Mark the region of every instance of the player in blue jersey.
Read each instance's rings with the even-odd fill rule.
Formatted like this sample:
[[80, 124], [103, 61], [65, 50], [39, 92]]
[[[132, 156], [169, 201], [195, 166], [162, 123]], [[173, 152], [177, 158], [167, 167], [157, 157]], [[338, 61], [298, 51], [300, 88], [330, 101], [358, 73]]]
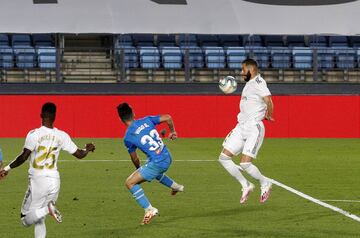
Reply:
[[[127, 128], [124, 138], [124, 142], [130, 155], [131, 159], [137, 170], [128, 177], [125, 184], [139, 205], [145, 210], [145, 214], [142, 223], [144, 225], [149, 223], [153, 217], [159, 214], [159, 210], [151, 205], [140, 185], [143, 182], [147, 181], [149, 182], [156, 179], [162, 184], [170, 188], [173, 195], [184, 190], [184, 186], [178, 184], [166, 175], [164, 174], [169, 168], [172, 161], [171, 155], [161, 139], [156, 129], [156, 125], [166, 122], [170, 130], [169, 138], [173, 140], [177, 138], [177, 134], [174, 127], [173, 121], [170, 115], [149, 116], [135, 121], [132, 109], [127, 103], [121, 103], [117, 108], [118, 114], [121, 120], [127, 127]], [[137, 148], [143, 152], [147, 157], [147, 163], [140, 167], [140, 161], [137, 155], [136, 150]]]
[[0, 148], [0, 169], [2, 168], [3, 162], [3, 158], [2, 151]]

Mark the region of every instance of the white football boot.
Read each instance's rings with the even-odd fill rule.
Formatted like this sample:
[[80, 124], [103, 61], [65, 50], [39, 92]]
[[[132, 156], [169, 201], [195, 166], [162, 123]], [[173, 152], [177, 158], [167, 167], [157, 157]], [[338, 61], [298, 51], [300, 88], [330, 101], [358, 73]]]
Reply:
[[141, 225], [145, 225], [149, 224], [154, 217], [160, 214], [159, 213], [159, 212], [157, 208], [153, 207], [145, 211], [145, 214], [143, 219], [141, 223]]
[[261, 191], [260, 202], [262, 203], [267, 202], [265, 201], [269, 198], [272, 186], [272, 184], [269, 180], [266, 184], [267, 185], [261, 186]]
[[247, 201], [249, 196], [252, 191], [253, 193], [253, 191], [255, 187], [252, 183], [249, 182], [249, 185], [247, 187], [243, 188], [242, 189], [242, 195], [240, 199], [240, 203], [242, 204], [246, 202]]
[[60, 224], [61, 222], [62, 224], [62, 216], [58, 209], [56, 207], [54, 202], [52, 201], [51, 200], [48, 204], [48, 206], [49, 214], [54, 218], [56, 222]]

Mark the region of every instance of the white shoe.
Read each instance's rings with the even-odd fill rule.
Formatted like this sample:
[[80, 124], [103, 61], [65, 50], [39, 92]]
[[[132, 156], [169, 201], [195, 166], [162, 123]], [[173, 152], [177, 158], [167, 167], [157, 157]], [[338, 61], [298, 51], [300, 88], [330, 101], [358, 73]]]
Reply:
[[242, 195], [240, 199], [240, 203], [242, 204], [246, 202], [247, 201], [249, 196], [252, 191], [253, 193], [253, 191], [255, 187], [252, 183], [249, 182], [249, 186], [244, 188], [242, 188], [242, 193], [243, 191]]
[[49, 213], [55, 220], [55, 221], [59, 223], [59, 224], [62, 223], [62, 216], [58, 209], [56, 207], [54, 202], [52, 201], [51, 200], [48, 204], [48, 207]]
[[262, 186], [261, 187], [261, 191], [260, 202], [262, 203], [267, 202], [265, 201], [269, 198], [272, 186], [272, 184], [269, 180], [266, 185]]
[[176, 188], [172, 188], [171, 195], [175, 196], [178, 192], [183, 192], [184, 190], [184, 186], [182, 185], [180, 185]]
[[159, 210], [154, 207], [150, 208], [149, 210], [145, 211], [145, 214], [143, 219], [141, 223], [141, 225], [145, 225], [149, 224], [154, 217], [158, 215], [159, 215]]

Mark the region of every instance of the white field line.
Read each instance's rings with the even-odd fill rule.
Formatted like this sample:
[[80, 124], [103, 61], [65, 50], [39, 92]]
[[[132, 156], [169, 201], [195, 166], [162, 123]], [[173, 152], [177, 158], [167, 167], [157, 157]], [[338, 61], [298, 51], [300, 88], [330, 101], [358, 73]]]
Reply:
[[[72, 160], [60, 160], [57, 162], [131, 162], [131, 159], [125, 160], [93, 160], [88, 159], [90, 160], [83, 159], [85, 160], [79, 160], [76, 159]], [[175, 160], [172, 162], [214, 162], [218, 160], [216, 160]]]
[[273, 179], [269, 179], [273, 182], [272, 183], [280, 187], [301, 197], [319, 205], [327, 208], [334, 211], [339, 213], [356, 221], [360, 222], [360, 217], [357, 216], [339, 208], [324, 202], [310, 196], [294, 189], [275, 180]]
[[360, 203], [360, 200], [343, 200], [329, 199], [323, 199], [320, 201], [327, 202], [336, 202], [351, 203]]
[[[344, 201], [350, 202], [348, 201], [355, 202], [360, 202], [360, 201], [352, 200], [326, 200], [322, 201], [318, 199], [312, 197], [297, 190], [279, 182], [273, 179], [270, 179], [272, 183], [284, 189], [301, 197], [319, 205], [339, 213], [356, 221], [360, 222], [360, 217], [357, 216], [347, 211], [324, 202], [324, 201], [333, 202], [346, 202]], [[79, 162], [130, 162], [130, 160], [82, 160]], [[217, 160], [174, 160], [177, 162], [214, 162]], [[72, 162], [76, 161], [78, 162], [80, 160], [59, 160], [59, 162]], [[239, 166], [237, 167], [241, 170], [244, 170]]]

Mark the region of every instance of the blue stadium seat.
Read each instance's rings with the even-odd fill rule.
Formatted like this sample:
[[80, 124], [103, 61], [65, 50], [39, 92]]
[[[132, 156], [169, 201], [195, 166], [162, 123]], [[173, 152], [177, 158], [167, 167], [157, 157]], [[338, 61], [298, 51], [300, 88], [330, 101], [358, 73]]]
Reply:
[[203, 48], [205, 56], [206, 67], [212, 69], [218, 69], [225, 68], [225, 55], [224, 51], [222, 47], [205, 47]]
[[342, 69], [354, 69], [356, 66], [356, 53], [355, 49], [345, 47], [347, 48], [336, 48], [335, 51], [335, 59], [337, 68]]
[[150, 46], [148, 47], [154, 46], [154, 36], [151, 34], [136, 34], [132, 36], [134, 42], [137, 47], [145, 47]]
[[54, 43], [52, 39], [51, 35], [47, 34], [37, 34], [32, 36], [34, 45], [36, 47], [42, 46], [53, 47], [54, 45]]
[[293, 61], [293, 67], [296, 69], [311, 69], [313, 64], [313, 53], [310, 47], [293, 47], [292, 51]]
[[207, 47], [218, 46], [219, 44], [219, 40], [216, 35], [197, 35], [198, 42], [201, 47]]
[[10, 47], [6, 45], [0, 45], [0, 68], [13, 68], [14, 66], [14, 58], [13, 49]]
[[278, 35], [268, 35], [270, 36], [265, 36], [264, 39], [265, 46], [270, 47], [282, 47], [284, 46], [283, 37], [284, 36]]
[[290, 36], [287, 36], [286, 39], [287, 44], [285, 44], [289, 47], [305, 47], [305, 41], [304, 36], [294, 35]]
[[200, 47], [194, 46], [183, 46], [180, 48], [183, 56], [184, 61], [185, 63], [186, 51], [187, 49], [189, 53], [189, 67], [192, 68], [203, 68], [204, 66], [203, 52], [202, 51]]
[[283, 69], [287, 69], [291, 67], [291, 51], [289, 48], [285, 47], [272, 47], [270, 50], [272, 68]]
[[182, 55], [179, 47], [163, 47], [161, 51], [162, 57], [162, 63], [165, 69], [181, 69], [182, 67]]
[[230, 69], [241, 69], [242, 67], [242, 63], [247, 57], [247, 55], [244, 47], [228, 47], [226, 50], [226, 54], [227, 64]]
[[56, 67], [56, 51], [55, 47], [48, 47], [41, 46], [36, 49], [37, 56], [39, 69], [40, 68], [45, 69], [55, 69]]
[[261, 37], [258, 35], [249, 35], [244, 37], [244, 45], [245, 47], [250, 46], [258, 47], [263, 46]]
[[175, 35], [158, 35], [157, 42], [158, 40], [158, 45], [161, 49], [161, 47], [167, 47], [165, 46], [172, 47], [176, 45], [176, 42]]
[[31, 46], [31, 40], [30, 35], [20, 34], [16, 35], [12, 35], [12, 45], [13, 47], [18, 46]]
[[133, 46], [133, 41], [131, 35], [119, 35], [116, 37], [115, 44], [115, 48], [119, 48], [127, 46]]
[[124, 53], [124, 67], [127, 68], [137, 68], [139, 67], [138, 54], [136, 48], [133, 46], [119, 46], [121, 47], [117, 48], [115, 52], [116, 56], [116, 62], [119, 67], [121, 67], [121, 51], [125, 52]]
[[142, 68], [149, 69], [156, 69], [160, 67], [160, 55], [158, 49], [155, 47], [139, 47], [140, 65]]
[[248, 52], [249, 57], [255, 59], [257, 62], [259, 66], [259, 67], [264, 69], [269, 68], [270, 64], [269, 57], [269, 53], [267, 48], [266, 47], [256, 46], [258, 47], [251, 46], [253, 47], [245, 47], [247, 54]]
[[9, 44], [9, 40], [8, 35], [4, 34], [0, 34], [0, 46], [7, 46], [11, 45]]
[[220, 45], [224, 47], [237, 47], [242, 46], [242, 37], [237, 35], [219, 35], [219, 37]]
[[329, 39], [329, 47], [335, 48], [339, 47], [341, 48], [348, 47], [348, 41], [346, 36], [330, 36]]
[[13, 48], [14, 50], [16, 62], [16, 66], [19, 68], [24, 68], [22, 69], [30, 68], [34, 68], [36, 65], [36, 59], [35, 50], [33, 47], [24, 45], [15, 45]]
[[309, 46], [312, 47], [328, 47], [327, 40], [328, 39], [324, 36], [311, 36], [309, 40]]
[[198, 46], [197, 43], [197, 39], [195, 35], [190, 34], [188, 35], [180, 35], [179, 38], [179, 45], [180, 47], [185, 46]]
[[321, 69], [331, 69], [335, 67], [335, 53], [333, 49], [324, 47], [320, 47], [322, 48], [317, 48], [317, 60], [318, 68]]
[[360, 36], [350, 36], [349, 38], [350, 42], [350, 46], [355, 48], [356, 47], [360, 47]]

